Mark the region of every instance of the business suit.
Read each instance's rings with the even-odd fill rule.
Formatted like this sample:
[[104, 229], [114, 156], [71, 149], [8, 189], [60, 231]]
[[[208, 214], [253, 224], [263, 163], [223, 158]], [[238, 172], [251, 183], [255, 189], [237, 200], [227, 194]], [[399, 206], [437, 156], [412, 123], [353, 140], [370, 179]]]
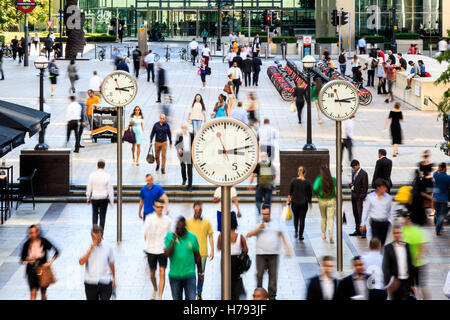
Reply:
[[373, 175], [372, 184], [372, 188], [376, 189], [375, 188], [375, 181], [377, 178], [381, 178], [387, 181], [388, 183], [388, 192], [390, 192], [390, 188], [392, 187], [391, 175], [392, 167], [392, 161], [384, 156], [383, 157], [377, 160], [374, 173]]
[[160, 103], [161, 101], [161, 92], [168, 93], [168, 89], [166, 85], [165, 78], [165, 71], [163, 68], [159, 68], [157, 76], [158, 95], [157, 102]]
[[[180, 161], [182, 178], [184, 185], [187, 179], [189, 189], [192, 185], [192, 180], [193, 176], [192, 169], [192, 143], [194, 139], [194, 133], [188, 132], [190, 139], [191, 150], [184, 150], [183, 132], [181, 131], [177, 133], [175, 141], [175, 146], [177, 150], [177, 155]], [[179, 149], [183, 151], [183, 152], [181, 157], [179, 153]], [[186, 170], [187, 172], [187, 178], [186, 175]]]
[[251, 85], [251, 80], [252, 64], [252, 60], [249, 58], [248, 58], [244, 60], [242, 64], [243, 65], [243, 69], [245, 84], [246, 88], [249, 85]]
[[260, 67], [262, 64], [261, 59], [257, 57], [253, 57], [252, 62], [253, 81], [253, 85], [256, 86], [258, 86], [259, 74], [261, 70], [261, 67]]
[[[310, 279], [307, 290], [307, 295], [306, 300], [315, 301], [319, 301], [324, 300], [319, 276], [317, 276]], [[334, 286], [334, 290], [333, 299], [331, 300], [335, 300], [337, 291], [337, 288], [338, 284], [337, 279], [333, 278]]]
[[[357, 294], [356, 290], [355, 290], [353, 278], [353, 274], [352, 274], [348, 276], [339, 281], [339, 282], [336, 295], [336, 300], [344, 301], [347, 300], [353, 300], [350, 298], [357, 295]], [[364, 279], [366, 282], [369, 277], [369, 275], [365, 274], [364, 275]], [[370, 290], [368, 290], [368, 295], [367, 297], [370, 301]]]
[[366, 171], [361, 168], [356, 176], [357, 171], [352, 170], [352, 182], [353, 184], [351, 194], [351, 198], [353, 215], [355, 220], [355, 231], [358, 235], [360, 232], [360, 227], [363, 210], [363, 202], [366, 197], [368, 189], [368, 175]]
[[[399, 280], [397, 275], [399, 274], [396, 253], [394, 247], [394, 243], [390, 243], [384, 246], [382, 267], [384, 278], [384, 284], [387, 286], [391, 280], [392, 277]], [[406, 263], [408, 275], [408, 278], [404, 280], [400, 280], [400, 286], [396, 291], [392, 293], [391, 300], [408, 300], [410, 289], [413, 284], [413, 276], [414, 268], [412, 264], [412, 260], [409, 243], [404, 243], [406, 251], [406, 255], [407, 259]]]

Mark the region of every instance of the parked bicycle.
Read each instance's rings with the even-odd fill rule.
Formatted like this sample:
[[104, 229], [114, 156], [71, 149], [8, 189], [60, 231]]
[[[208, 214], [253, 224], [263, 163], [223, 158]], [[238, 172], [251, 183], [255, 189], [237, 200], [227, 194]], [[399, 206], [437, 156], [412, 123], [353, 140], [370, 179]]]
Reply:
[[184, 48], [180, 48], [182, 49], [178, 50], [177, 54], [179, 55], [181, 61], [182, 60], [187, 61], [187, 50]]
[[98, 57], [99, 61], [103, 61], [105, 59], [106, 53], [106, 46], [97, 46], [101, 49], [98, 52]]
[[12, 49], [8, 46], [3, 45], [2, 50], [3, 48], [3, 56], [7, 58], [11, 58], [13, 53], [12, 54]]

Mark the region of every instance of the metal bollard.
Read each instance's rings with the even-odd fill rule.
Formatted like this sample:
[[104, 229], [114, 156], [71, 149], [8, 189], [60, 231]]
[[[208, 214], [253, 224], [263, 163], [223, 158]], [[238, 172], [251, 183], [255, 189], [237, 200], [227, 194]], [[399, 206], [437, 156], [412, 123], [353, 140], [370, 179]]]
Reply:
[[97, 43], [95, 43], [94, 46], [94, 59], [98, 58], [97, 57]]
[[170, 61], [170, 48], [168, 44], [166, 47], [166, 61]]
[[268, 60], [268, 53], [269, 43], [267, 43], [265, 49], [265, 60]]
[[110, 58], [112, 61], [112, 45], [110, 45]]

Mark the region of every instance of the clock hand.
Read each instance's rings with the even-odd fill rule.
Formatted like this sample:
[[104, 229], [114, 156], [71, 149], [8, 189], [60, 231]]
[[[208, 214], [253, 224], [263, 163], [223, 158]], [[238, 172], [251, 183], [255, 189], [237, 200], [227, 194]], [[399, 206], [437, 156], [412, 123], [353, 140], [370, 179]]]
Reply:
[[349, 103], [352, 101], [346, 100], [336, 100], [335, 98], [335, 102], [339, 102], [339, 103], [343, 102], [345, 103]]
[[[341, 99], [340, 102], [349, 102], [349, 100], [354, 100], [357, 98], [353, 97], [348, 97], [350, 98]], [[335, 102], [337, 102], [340, 100], [335, 100]]]
[[339, 99], [338, 92], [337, 94], [337, 89], [334, 89], [334, 93], [335, 93], [338, 99], [339, 105], [342, 107], [341, 103]]
[[221, 138], [221, 133], [219, 132], [217, 132], [216, 135], [219, 139], [221, 143], [223, 150], [223, 152], [227, 158], [228, 162], [229, 160], [229, 158], [228, 157], [226, 148], [225, 148]]
[[[243, 155], [245, 153], [238, 153], [237, 151], [242, 149], [246, 149], [252, 146], [248, 145], [246, 146], [240, 147], [228, 150], [227, 151], [228, 153], [241, 154]], [[219, 150], [219, 153], [223, 153], [223, 151], [221, 150]]]
[[120, 87], [119, 87], [117, 78], [113, 79], [115, 80], [117, 88], [116, 89], [116, 90], [120, 90]]
[[[231, 153], [229, 154], [240, 155], [245, 155], [245, 153], [244, 152], [234, 151], [234, 152], [231, 150], [226, 150], [226, 151]], [[219, 155], [220, 154], [224, 154], [224, 150], [218, 150]]]
[[124, 88], [115, 88], [115, 90], [124, 91], [129, 92], [129, 90]]

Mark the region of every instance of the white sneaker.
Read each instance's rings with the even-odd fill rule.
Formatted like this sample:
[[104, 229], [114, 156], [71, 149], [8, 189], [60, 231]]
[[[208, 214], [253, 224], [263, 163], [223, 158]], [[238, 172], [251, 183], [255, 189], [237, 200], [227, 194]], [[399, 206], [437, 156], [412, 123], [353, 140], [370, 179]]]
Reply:
[[152, 295], [150, 299], [153, 300], [155, 300], [157, 293], [157, 291], [153, 291]]

